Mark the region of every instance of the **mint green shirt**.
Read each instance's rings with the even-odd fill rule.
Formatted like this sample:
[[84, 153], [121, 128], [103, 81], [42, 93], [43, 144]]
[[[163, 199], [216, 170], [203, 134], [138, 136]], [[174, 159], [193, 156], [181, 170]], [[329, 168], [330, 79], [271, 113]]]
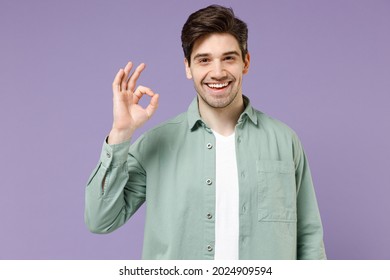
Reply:
[[[130, 145], [130, 141], [115, 145], [104, 143], [99, 163], [91, 175], [86, 188], [85, 222], [90, 230], [95, 233], [109, 233], [123, 225], [146, 200], [146, 217], [144, 233], [143, 259], [214, 259], [215, 231], [215, 137], [199, 115], [196, 97], [186, 112], [160, 125], [141, 136], [134, 144]], [[238, 121], [235, 130], [237, 168], [239, 183], [239, 259], [326, 259], [323, 243], [323, 231], [308, 163], [297, 135], [285, 125], [254, 109], [248, 99], [244, 96], [245, 108]]]

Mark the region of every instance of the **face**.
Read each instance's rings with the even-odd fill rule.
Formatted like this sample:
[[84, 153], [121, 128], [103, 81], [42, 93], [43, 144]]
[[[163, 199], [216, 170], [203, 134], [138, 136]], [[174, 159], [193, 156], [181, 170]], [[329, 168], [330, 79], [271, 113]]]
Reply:
[[226, 108], [238, 97], [242, 97], [242, 81], [243, 75], [248, 73], [250, 58], [248, 53], [243, 61], [240, 48], [237, 41], [234, 36], [226, 33], [213, 33], [197, 40], [194, 45], [191, 56], [191, 66], [188, 65], [188, 61], [185, 59], [186, 73], [188, 79], [193, 79], [195, 88], [200, 98], [199, 101], [201, 106], [203, 104], [212, 108]]

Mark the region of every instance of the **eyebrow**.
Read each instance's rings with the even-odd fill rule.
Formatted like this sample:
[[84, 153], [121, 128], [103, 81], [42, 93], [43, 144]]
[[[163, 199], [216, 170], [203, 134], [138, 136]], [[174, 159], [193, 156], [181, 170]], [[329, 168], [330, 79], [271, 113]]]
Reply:
[[236, 51], [229, 51], [231, 52], [227, 52], [222, 55], [224, 56], [233, 55], [240, 56], [240, 54]]
[[[199, 53], [194, 56], [193, 60], [204, 57], [208, 57], [212, 55], [209, 53]], [[226, 52], [221, 55], [224, 56], [233, 55], [240, 56], [240, 54], [236, 51], [228, 51], [230, 52]]]

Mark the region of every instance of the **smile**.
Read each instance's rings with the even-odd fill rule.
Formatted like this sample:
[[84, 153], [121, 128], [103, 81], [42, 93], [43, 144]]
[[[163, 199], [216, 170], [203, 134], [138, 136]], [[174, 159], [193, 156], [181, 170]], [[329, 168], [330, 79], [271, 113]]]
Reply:
[[213, 89], [220, 89], [224, 88], [228, 86], [230, 82], [225, 82], [227, 83], [206, 83], [207, 86]]

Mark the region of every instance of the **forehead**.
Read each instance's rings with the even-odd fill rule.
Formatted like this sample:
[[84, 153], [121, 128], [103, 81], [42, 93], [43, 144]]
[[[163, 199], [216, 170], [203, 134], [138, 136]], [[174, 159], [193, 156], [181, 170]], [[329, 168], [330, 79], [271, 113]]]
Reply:
[[230, 34], [226, 33], [213, 33], [202, 37], [196, 40], [192, 50], [191, 57], [193, 57], [199, 54], [207, 54], [213, 56], [218, 56], [228, 52], [236, 51], [241, 54], [238, 42], [234, 36]]

